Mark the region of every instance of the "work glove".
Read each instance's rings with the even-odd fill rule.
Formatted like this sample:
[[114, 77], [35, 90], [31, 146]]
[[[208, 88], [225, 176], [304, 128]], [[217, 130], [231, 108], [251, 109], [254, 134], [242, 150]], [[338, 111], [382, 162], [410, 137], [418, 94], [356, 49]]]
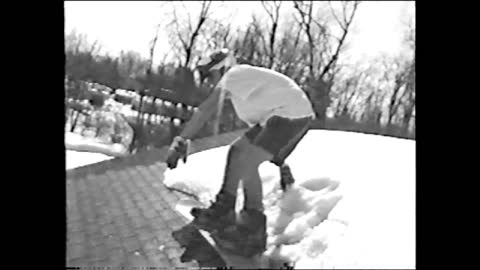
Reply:
[[183, 159], [184, 164], [187, 160], [188, 150], [190, 144], [190, 140], [185, 139], [179, 136], [176, 136], [168, 150], [167, 156], [167, 160], [166, 162], [169, 169], [173, 169], [177, 167], [178, 161], [179, 159]]
[[287, 191], [287, 190], [295, 181], [295, 180], [288, 165], [286, 164], [284, 164], [280, 166], [280, 183], [282, 191]]

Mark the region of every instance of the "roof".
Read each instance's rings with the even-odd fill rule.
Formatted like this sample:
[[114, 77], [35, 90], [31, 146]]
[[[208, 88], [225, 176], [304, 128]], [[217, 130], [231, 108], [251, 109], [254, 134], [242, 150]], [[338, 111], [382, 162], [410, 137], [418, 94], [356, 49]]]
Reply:
[[[122, 158], [117, 158], [67, 171], [66, 187], [67, 197], [67, 267], [119, 267], [142, 266], [171, 268], [178, 267], [190, 267], [223, 266], [220, 258], [205, 240], [195, 242], [197, 246], [196, 250], [204, 253], [196, 257], [198, 261], [181, 262], [181, 257], [185, 250], [177, 240], [173, 238], [172, 233], [186, 225], [187, 221], [174, 210], [176, 202], [187, 195], [169, 189], [163, 185], [163, 173], [167, 167], [161, 160], [165, 160], [167, 147], [163, 147]], [[193, 153], [228, 144], [244, 131], [240, 130], [213, 137], [199, 139], [192, 142], [191, 152]]]

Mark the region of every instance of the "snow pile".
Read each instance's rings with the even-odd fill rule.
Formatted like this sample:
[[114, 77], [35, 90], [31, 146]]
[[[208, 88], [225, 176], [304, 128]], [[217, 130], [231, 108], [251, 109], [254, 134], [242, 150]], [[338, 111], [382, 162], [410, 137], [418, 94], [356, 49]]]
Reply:
[[112, 143], [120, 143], [127, 147], [129, 146], [133, 139], [133, 130], [127, 122], [121, 115], [121, 114], [113, 111], [105, 110], [101, 110], [97, 111], [93, 111], [91, 117], [86, 119], [90, 119], [90, 125], [95, 127], [99, 130], [98, 137], [101, 141], [107, 144]]
[[66, 153], [66, 170], [68, 170], [96, 163], [107, 160], [112, 159], [113, 157], [106, 155], [98, 153], [81, 152], [75, 151], [71, 151], [67, 150]]
[[[263, 181], [264, 202], [267, 219], [267, 231], [269, 235], [266, 254], [270, 256], [271, 268], [278, 268], [282, 262], [290, 262], [300, 269], [337, 268], [415, 268], [415, 141], [347, 132], [314, 130], [308, 133], [287, 160], [297, 181], [285, 194], [279, 188], [279, 168], [268, 162], [261, 164], [259, 171]], [[174, 170], [166, 170], [164, 184], [194, 194], [206, 203], [213, 199], [220, 188], [229, 147], [225, 146], [191, 155], [186, 164], [181, 164]], [[239, 196], [239, 207], [244, 196]]]
[[[126, 120], [127, 115], [131, 115], [131, 108], [116, 101], [110, 98], [105, 101], [103, 108], [89, 110], [89, 116], [79, 115], [75, 126], [81, 131], [81, 135], [87, 138], [95, 138], [97, 142], [101, 142], [105, 144], [119, 143], [123, 144], [127, 149], [132, 142], [134, 132]], [[70, 118], [66, 125], [66, 131], [70, 129], [74, 120]], [[88, 101], [84, 100], [89, 107]]]
[[75, 133], [67, 132], [65, 135], [65, 145], [66, 149], [77, 151], [98, 153], [110, 156], [119, 157], [128, 155], [128, 149], [122, 144], [117, 143], [111, 144], [105, 144], [101, 139], [91, 138], [87, 138]]

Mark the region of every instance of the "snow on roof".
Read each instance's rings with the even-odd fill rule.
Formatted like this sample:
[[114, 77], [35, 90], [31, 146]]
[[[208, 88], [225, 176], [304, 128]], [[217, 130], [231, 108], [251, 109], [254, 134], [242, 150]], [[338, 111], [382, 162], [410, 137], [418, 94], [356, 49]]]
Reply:
[[[259, 172], [263, 180], [263, 187], [265, 211], [267, 218], [269, 238], [267, 253], [278, 259], [286, 259], [293, 260], [297, 268], [415, 268], [415, 141], [388, 137], [340, 131], [310, 130], [287, 160], [297, 181], [291, 189], [283, 195], [279, 188], [279, 169], [268, 161], [260, 165]], [[194, 194], [206, 203], [213, 199], [220, 188], [229, 147], [223, 146], [191, 155], [186, 164], [180, 163], [176, 170], [166, 170], [164, 184]], [[240, 193], [239, 198], [239, 208], [243, 199]]]

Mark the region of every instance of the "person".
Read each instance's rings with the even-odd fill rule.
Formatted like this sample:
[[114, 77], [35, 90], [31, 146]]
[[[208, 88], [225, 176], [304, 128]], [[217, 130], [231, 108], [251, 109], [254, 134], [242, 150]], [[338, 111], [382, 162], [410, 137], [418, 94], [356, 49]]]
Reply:
[[[281, 187], [284, 191], [295, 181], [285, 160], [308, 131], [309, 125], [315, 116], [312, 105], [306, 94], [291, 78], [270, 69], [244, 64], [239, 64], [233, 52], [226, 49], [222, 49], [201, 60], [197, 68], [203, 77], [207, 78], [215, 86], [212, 92], [188, 121], [179, 135], [174, 138], [167, 156], [167, 164], [170, 169], [176, 168], [179, 158], [185, 161], [189, 141], [200, 128], [214, 115], [224, 98], [230, 98], [238, 117], [251, 127], [230, 145], [221, 189], [210, 206], [206, 208], [193, 208], [191, 212], [194, 217], [194, 223], [201, 228], [217, 235], [223, 241], [222, 245], [234, 252], [244, 255], [252, 255], [263, 252], [267, 246], [266, 217], [264, 213], [262, 183], [258, 170], [259, 165], [267, 160], [280, 167]], [[237, 215], [235, 208], [238, 187], [241, 180], [245, 198], [243, 208]]]

